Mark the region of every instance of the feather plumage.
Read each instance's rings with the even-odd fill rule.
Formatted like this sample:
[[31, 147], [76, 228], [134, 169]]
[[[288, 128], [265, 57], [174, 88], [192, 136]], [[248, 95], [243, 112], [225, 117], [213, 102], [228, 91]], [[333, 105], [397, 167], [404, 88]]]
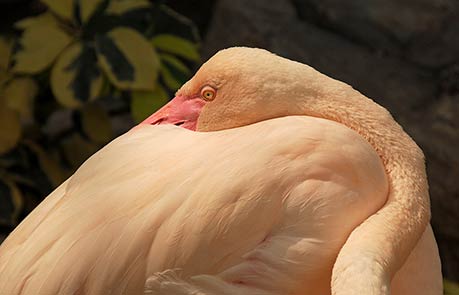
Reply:
[[387, 181], [382, 164], [373, 149], [355, 132], [337, 123], [311, 117], [286, 117], [235, 129], [205, 133], [193, 132], [172, 126], [144, 126], [121, 136], [90, 158], [75, 174], [44, 201], [21, 225], [12, 236], [17, 238], [6, 240], [0, 251], [0, 294], [39, 294], [108, 293], [141, 293], [147, 278], [163, 281], [168, 276], [159, 274], [178, 268], [184, 281], [202, 275], [216, 275], [227, 284], [253, 286], [270, 293], [299, 290], [320, 277], [329, 275], [337, 253], [350, 231], [383, 204], [387, 195]]

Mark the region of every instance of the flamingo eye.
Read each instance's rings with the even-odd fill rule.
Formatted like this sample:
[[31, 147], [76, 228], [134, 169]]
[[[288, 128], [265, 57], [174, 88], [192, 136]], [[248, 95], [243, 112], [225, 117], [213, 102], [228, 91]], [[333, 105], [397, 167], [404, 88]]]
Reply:
[[216, 90], [213, 87], [209, 86], [204, 86], [201, 90], [200, 94], [202, 99], [206, 100], [207, 101], [211, 101], [215, 98], [216, 94]]

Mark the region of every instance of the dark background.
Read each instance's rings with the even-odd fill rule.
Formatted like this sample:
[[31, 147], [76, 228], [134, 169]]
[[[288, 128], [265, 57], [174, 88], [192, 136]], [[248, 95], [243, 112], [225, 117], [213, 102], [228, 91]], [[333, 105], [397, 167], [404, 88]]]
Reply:
[[[201, 1], [171, 0], [163, 2], [194, 21], [199, 29], [203, 41], [201, 49], [204, 61], [220, 49], [232, 46], [243, 46], [262, 47], [285, 57], [305, 63], [334, 78], [344, 81], [390, 110], [397, 120], [418, 143], [426, 154], [432, 204], [432, 224], [438, 243], [442, 260], [444, 276], [452, 280], [459, 281], [459, 70], [459, 2], [455, 0], [252, 0], [207, 0]], [[15, 20], [34, 13], [43, 8], [35, 1], [2, 1], [0, 3], [0, 22], [2, 31], [7, 29]]]

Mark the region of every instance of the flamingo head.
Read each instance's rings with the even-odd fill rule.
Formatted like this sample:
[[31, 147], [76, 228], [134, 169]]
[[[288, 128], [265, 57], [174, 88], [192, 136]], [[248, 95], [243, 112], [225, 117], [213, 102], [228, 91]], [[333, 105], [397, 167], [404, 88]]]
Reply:
[[301, 91], [302, 97], [308, 94], [307, 79], [299, 80], [297, 74], [304, 72], [303, 68], [308, 66], [288, 60], [262, 49], [239, 47], [233, 47], [219, 52], [202, 65], [193, 78], [183, 85], [177, 92], [175, 98], [158, 111], [141, 123], [154, 125], [165, 124], [172, 124], [196, 131], [211, 131], [237, 127], [276, 117], [298, 114], [303, 114], [300, 108], [296, 108], [295, 98]]

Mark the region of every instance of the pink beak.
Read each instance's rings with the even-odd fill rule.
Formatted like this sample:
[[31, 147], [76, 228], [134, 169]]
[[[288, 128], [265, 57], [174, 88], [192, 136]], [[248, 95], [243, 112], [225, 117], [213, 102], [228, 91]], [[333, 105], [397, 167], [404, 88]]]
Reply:
[[188, 129], [192, 130], [196, 130], [197, 121], [202, 108], [206, 102], [198, 97], [194, 98], [190, 98], [185, 96], [177, 96], [159, 110], [140, 123], [141, 124], [157, 125], [164, 124], [173, 124]]

